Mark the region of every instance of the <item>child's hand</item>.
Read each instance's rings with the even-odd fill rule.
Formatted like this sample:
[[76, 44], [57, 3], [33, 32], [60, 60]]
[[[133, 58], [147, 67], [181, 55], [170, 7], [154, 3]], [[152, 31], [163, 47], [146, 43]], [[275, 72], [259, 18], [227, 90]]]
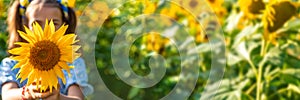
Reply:
[[55, 91], [57, 90], [53, 90], [51, 94], [50, 91], [45, 91], [47, 92], [40, 93], [40, 88], [39, 90], [38, 85], [37, 87], [35, 82], [30, 85], [25, 87], [24, 96], [23, 98], [26, 99], [30, 100], [41, 99], [46, 98], [52, 95], [53, 95], [54, 91]]
[[53, 89], [52, 93], [48, 96], [42, 99], [45, 100], [60, 100], [60, 94], [59, 90]]

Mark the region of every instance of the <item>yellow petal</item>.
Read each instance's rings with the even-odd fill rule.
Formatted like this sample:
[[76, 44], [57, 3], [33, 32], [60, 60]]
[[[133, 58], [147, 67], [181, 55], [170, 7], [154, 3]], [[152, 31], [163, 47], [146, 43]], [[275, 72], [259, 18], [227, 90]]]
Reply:
[[71, 54], [66, 54], [68, 55], [65, 54], [61, 56], [60, 60], [63, 61], [70, 62], [68, 63], [73, 63], [73, 61], [81, 56], [81, 54], [80, 53], [76, 53], [72, 52], [74, 53], [71, 52]]
[[58, 64], [61, 68], [65, 70], [69, 73], [70, 73], [70, 67], [66, 64], [68, 63], [60, 61]]
[[59, 46], [59, 48], [63, 48], [64, 46], [73, 44], [74, 40], [75, 42], [76, 36], [75, 34], [68, 34], [64, 36], [59, 39], [57, 43]]
[[28, 85], [29, 85], [33, 83], [35, 80], [36, 82], [35, 78], [37, 73], [36, 72], [37, 69], [33, 69], [28, 76], [27, 86]]
[[24, 25], [25, 32], [31, 37], [32, 37], [32, 41], [34, 42], [38, 41], [36, 39], [37, 37], [33, 32]]
[[43, 36], [44, 36], [41, 26], [36, 22], [35, 22], [33, 26], [33, 29], [35, 34], [37, 38], [36, 37], [37, 41], [41, 41]]
[[73, 52], [74, 51], [75, 51], [79, 50], [81, 46], [79, 45], [72, 45]]
[[48, 20], [47, 18], [46, 21], [44, 28], [44, 33], [45, 37], [49, 37], [50, 36], [50, 32], [51, 32], [49, 27]]
[[79, 50], [81, 46], [77, 45], [73, 45], [71, 46], [67, 46], [63, 48], [60, 49], [60, 54], [64, 55], [63, 54], [69, 55], [73, 55], [71, 54], [74, 53], [78, 50]]
[[23, 56], [25, 55], [20, 55], [22, 56], [15, 56], [10, 58], [17, 61], [20, 61], [25, 59], [27, 58]]
[[53, 20], [51, 20], [49, 26], [50, 24], [50, 30], [51, 34], [55, 33], [55, 26], [53, 22]]
[[22, 38], [29, 42], [30, 44], [33, 43], [34, 43], [32, 38], [25, 33], [21, 31], [18, 31], [18, 32]]
[[59, 67], [58, 65], [54, 67], [54, 70], [56, 74], [63, 82], [63, 84], [66, 84], [66, 80], [62, 71]]
[[14, 48], [10, 50], [8, 50], [8, 52], [15, 55], [19, 55], [27, 53], [30, 51], [29, 48], [19, 47], [18, 48]]
[[16, 42], [13, 44], [20, 45], [22, 47], [28, 48], [32, 46], [31, 44], [22, 42]]
[[42, 89], [41, 87], [42, 91], [46, 91], [47, 87], [48, 89], [48, 84], [46, 83], [50, 83], [48, 79], [49, 79], [49, 72], [47, 71], [43, 71], [44, 74], [46, 74], [42, 77], [45, 79], [41, 79], [44, 81], [41, 81], [42, 85], [41, 83], [42, 87]]
[[[21, 78], [21, 82], [23, 82], [28, 76], [29, 78], [30, 72], [31, 74], [31, 69], [32, 69], [29, 63], [28, 62], [23, 65], [21, 65], [21, 67], [17, 75], [17, 78]], [[26, 66], [28, 67], [23, 67]]]
[[17, 68], [21, 68], [23, 64], [24, 65], [29, 61], [27, 60], [23, 60], [19, 62], [12, 68], [12, 70]]
[[52, 88], [53, 86], [56, 90], [57, 88], [58, 80], [56, 76], [55, 77], [55, 73], [53, 69], [49, 71], [49, 73], [50, 79], [49, 77], [50, 81], [49, 84], [50, 82], [50, 92], [52, 92]]
[[50, 38], [54, 41], [56, 42], [57, 41], [64, 35], [68, 27], [68, 25], [63, 25], [53, 34], [52, 34]]

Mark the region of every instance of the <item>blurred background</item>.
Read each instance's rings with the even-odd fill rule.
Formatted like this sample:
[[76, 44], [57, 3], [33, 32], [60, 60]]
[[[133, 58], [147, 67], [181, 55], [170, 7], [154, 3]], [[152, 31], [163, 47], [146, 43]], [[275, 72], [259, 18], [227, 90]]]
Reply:
[[[82, 50], [86, 52], [86, 55], [94, 54], [94, 58], [87, 58], [90, 56], [82, 56], [86, 59], [94, 59], [96, 63], [96, 68], [90, 67], [94, 65], [86, 60], [89, 82], [94, 86], [94, 94], [88, 95], [86, 99], [96, 99], [98, 93], [106, 87], [115, 95], [122, 99], [131, 99], [135, 100], [146, 99], [159, 99], [169, 94], [179, 81], [192, 78], [188, 76], [180, 77], [183, 68], [190, 66], [183, 62], [192, 61], [196, 55], [199, 59], [193, 63], [197, 65], [198, 75], [196, 85], [190, 84], [185, 84], [193, 89], [188, 99], [193, 100], [200, 99], [208, 82], [209, 76], [212, 70], [213, 54], [213, 50], [221, 50], [225, 51], [224, 55], [220, 54], [219, 57], [225, 61], [220, 74], [224, 78], [214, 83], [220, 87], [207, 94], [218, 100], [263, 100], [267, 99], [274, 100], [296, 100], [300, 99], [300, 31], [300, 0], [136, 0], [127, 1], [123, 0], [76, 0], [75, 10], [79, 20], [77, 32], [82, 39], [95, 39], [94, 45], [88, 45], [91, 43], [83, 42]], [[160, 81], [152, 87], [146, 88], [139, 88], [129, 85], [122, 81], [115, 71], [111, 60], [112, 44], [116, 35], [121, 34], [125, 34], [129, 40], [134, 37], [135, 33], [144, 34], [133, 41], [130, 47], [128, 57], [131, 69], [138, 75], [145, 76], [151, 72], [149, 59], [156, 55], [161, 55], [165, 60], [166, 73]], [[7, 33], [6, 29], [7, 10], [11, 1], [9, 0], [0, 0], [0, 59], [7, 57], [6, 48]], [[221, 38], [222, 46], [213, 46], [215, 38]], [[194, 56], [188, 56], [182, 59], [181, 52], [191, 53]], [[105, 84], [97, 84], [98, 80], [97, 75], [100, 75]], [[171, 34], [170, 38], [162, 34]], [[153, 20], [150, 16], [156, 16]], [[156, 19], [158, 15], [162, 19]], [[96, 34], [96, 36], [85, 34]], [[153, 28], [143, 28], [148, 26]], [[186, 90], [181, 90], [183, 94]], [[214, 84], [213, 81], [208, 84]]]

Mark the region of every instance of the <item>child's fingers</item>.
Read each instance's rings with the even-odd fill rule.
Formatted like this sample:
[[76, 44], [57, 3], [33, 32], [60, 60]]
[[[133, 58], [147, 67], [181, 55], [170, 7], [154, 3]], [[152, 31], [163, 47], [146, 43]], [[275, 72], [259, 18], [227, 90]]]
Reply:
[[48, 92], [45, 92], [41, 93], [35, 93], [36, 97], [39, 98], [45, 98], [49, 97], [52, 93]]
[[29, 100], [32, 99], [31, 93], [30, 95], [28, 88], [27, 90], [27, 87], [24, 93], [24, 98]]
[[30, 98], [35, 99], [36, 99], [36, 98], [33, 91], [31, 90], [29, 90], [28, 93], [30, 97]]
[[33, 99], [38, 99], [39, 97], [40, 96], [35, 94], [39, 92], [38, 89], [36, 85], [28, 85], [30, 86], [26, 86], [26, 91], [29, 97]]

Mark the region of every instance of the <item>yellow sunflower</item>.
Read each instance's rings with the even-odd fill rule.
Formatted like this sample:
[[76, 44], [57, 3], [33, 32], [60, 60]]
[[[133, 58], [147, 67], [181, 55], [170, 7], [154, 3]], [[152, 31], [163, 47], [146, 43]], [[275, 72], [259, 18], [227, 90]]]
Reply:
[[223, 23], [223, 19], [227, 14], [227, 9], [226, 8], [222, 6], [224, 2], [224, 0], [205, 0], [211, 8], [218, 18], [219, 21], [222, 25]]
[[16, 42], [15, 44], [21, 46], [10, 50], [8, 52], [14, 55], [16, 55], [11, 58], [19, 62], [13, 68], [20, 68], [19, 73], [18, 71], [17, 77], [22, 82], [28, 78], [27, 85], [33, 84], [31, 83], [36, 82], [37, 86], [40, 86], [40, 91], [42, 92], [48, 90], [49, 88], [51, 93], [53, 87], [57, 89], [58, 82], [58, 78], [62, 79], [62, 80], [65, 85], [66, 80], [62, 70], [66, 70], [70, 75], [70, 68], [73, 68], [73, 66], [70, 66], [66, 63], [71, 63], [81, 55], [75, 52], [81, 47], [73, 44], [79, 41], [74, 38], [76, 38], [76, 34], [70, 34], [64, 35], [69, 25], [63, 25], [55, 32], [55, 27], [53, 21], [48, 22], [47, 20], [43, 31], [41, 27], [36, 21], [33, 25], [33, 31], [29, 30], [26, 26], [25, 28], [24, 26], [25, 32], [19, 31], [18, 32], [22, 38], [28, 42]]
[[145, 36], [143, 41], [147, 43], [144, 44], [146, 45], [146, 49], [150, 51], [154, 51], [161, 54], [163, 53], [165, 46], [167, 46], [169, 43], [170, 42], [169, 39], [166, 38], [161, 36], [159, 33], [155, 32], [150, 32], [149, 34], [148, 32], [146, 36]]
[[245, 16], [250, 19], [256, 18], [255, 17], [255, 16], [262, 13], [262, 12], [265, 8], [265, 2], [264, 4], [263, 0], [239, 0], [238, 3]]
[[167, 6], [169, 7], [165, 7], [161, 10], [160, 14], [167, 16], [175, 20], [178, 20], [179, 18], [178, 13], [182, 11], [183, 9], [177, 5], [170, 3], [168, 4], [171, 4]]
[[83, 24], [87, 25], [89, 28], [93, 28], [98, 27], [96, 26], [100, 23], [103, 23], [107, 18], [108, 17], [111, 10], [106, 2], [99, 1], [95, 1], [92, 5], [87, 7], [87, 8], [84, 9], [84, 12], [82, 12], [83, 18], [80, 19], [88, 19], [88, 21], [83, 21]]
[[[295, 4], [293, 2], [285, 0], [280, 0], [282, 1], [275, 1], [271, 3], [269, 4], [271, 5], [267, 5], [266, 9], [264, 12], [263, 19], [262, 19], [264, 26], [264, 30], [265, 30], [264, 34], [264, 38], [269, 41], [273, 40], [275, 40], [271, 38], [275, 36], [271, 36], [280, 28], [290, 19], [297, 14], [297, 8]], [[270, 35], [271, 33], [272, 35]]]
[[266, 11], [264, 11], [263, 20], [264, 25], [265, 29], [266, 29], [270, 32], [274, 32], [275, 31], [281, 27], [291, 18], [297, 14], [297, 9], [296, 5], [293, 2], [285, 0], [283, 1], [278, 1], [274, 2], [267, 6]]
[[145, 0], [140, 3], [143, 3], [145, 8], [144, 8], [143, 12], [145, 13], [143, 14], [150, 14], [154, 13], [157, 8], [157, 2], [152, 2], [148, 0]]

